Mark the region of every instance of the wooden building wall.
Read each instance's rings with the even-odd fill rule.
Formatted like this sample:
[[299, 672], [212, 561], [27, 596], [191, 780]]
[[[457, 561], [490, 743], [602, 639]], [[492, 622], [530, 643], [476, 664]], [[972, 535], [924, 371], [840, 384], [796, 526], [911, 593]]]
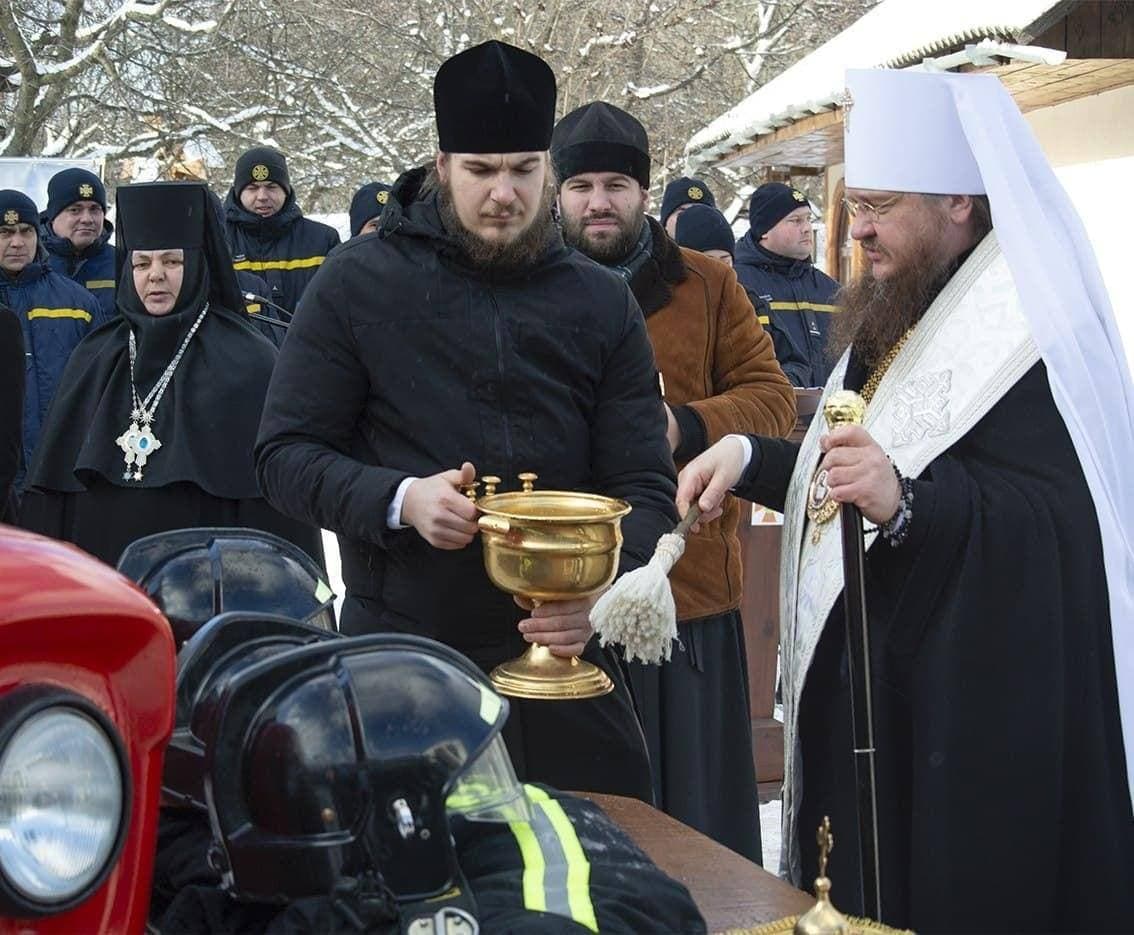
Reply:
[[1087, 59], [1100, 58], [1111, 59], [1134, 58], [1134, 0], [1084, 0], [1073, 6], [1067, 14], [1036, 37], [1031, 44], [1042, 47], [1065, 51], [1069, 59]]

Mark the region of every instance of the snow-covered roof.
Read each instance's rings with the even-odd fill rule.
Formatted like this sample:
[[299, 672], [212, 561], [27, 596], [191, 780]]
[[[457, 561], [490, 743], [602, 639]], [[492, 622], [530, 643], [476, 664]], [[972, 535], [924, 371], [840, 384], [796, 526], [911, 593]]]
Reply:
[[709, 124], [690, 139], [685, 149], [691, 171], [765, 134], [810, 115], [833, 109], [842, 93], [846, 68], [902, 67], [957, 47], [987, 39], [1012, 43], [1033, 38], [1027, 30], [1061, 4], [1059, 0], [947, 0], [938, 3], [925, 0], [885, 0], [860, 19]]

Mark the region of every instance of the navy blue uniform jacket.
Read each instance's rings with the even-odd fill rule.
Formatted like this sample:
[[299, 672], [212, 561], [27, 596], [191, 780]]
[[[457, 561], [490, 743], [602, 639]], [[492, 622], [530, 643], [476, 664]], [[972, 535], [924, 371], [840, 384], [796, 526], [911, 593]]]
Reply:
[[304, 291], [329, 253], [339, 242], [338, 232], [327, 225], [305, 218], [291, 193], [278, 213], [266, 219], [244, 209], [230, 190], [225, 203], [226, 230], [237, 272], [249, 272], [264, 279], [270, 291], [264, 297], [294, 313]]
[[24, 474], [39, 436], [42, 423], [63, 371], [75, 346], [102, 321], [102, 307], [91, 293], [68, 278], [50, 269], [44, 253], [40, 251], [39, 256], [14, 277], [0, 273], [0, 304], [7, 306], [19, 319], [23, 333], [26, 377], [23, 416], [23, 462], [17, 478], [16, 487], [22, 487]]
[[100, 238], [83, 250], [77, 251], [71, 241], [55, 234], [46, 220], [41, 218], [40, 238], [47, 253], [50, 267], [56, 272], [72, 280], [92, 293], [98, 301], [101, 310], [100, 323], [115, 316], [116, 256], [115, 247], [108, 241], [114, 229], [109, 222], [104, 222], [104, 228]]
[[790, 382], [797, 387], [825, 386], [832, 364], [826, 353], [827, 338], [832, 314], [838, 312], [833, 300], [839, 287], [837, 282], [819, 270], [808, 260], [796, 260], [773, 253], [754, 243], [750, 231], [737, 242], [735, 260], [737, 278], [746, 290], [762, 325], [772, 336], [777, 359]]

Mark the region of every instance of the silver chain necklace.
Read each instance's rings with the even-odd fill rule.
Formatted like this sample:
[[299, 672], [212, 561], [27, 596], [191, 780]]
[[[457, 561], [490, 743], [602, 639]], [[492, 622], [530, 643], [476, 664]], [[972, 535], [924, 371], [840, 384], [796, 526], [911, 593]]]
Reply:
[[116, 444], [123, 450], [126, 469], [123, 474], [123, 480], [142, 481], [143, 469], [149, 457], [163, 445], [154, 433], [152, 427], [157, 408], [191, 340], [201, 324], [209, 308], [207, 302], [185, 337], [176, 353], [144, 400], [139, 398], [134, 379], [134, 369], [136, 357], [136, 339], [131, 328], [128, 341], [132, 406], [129, 427], [116, 440]]

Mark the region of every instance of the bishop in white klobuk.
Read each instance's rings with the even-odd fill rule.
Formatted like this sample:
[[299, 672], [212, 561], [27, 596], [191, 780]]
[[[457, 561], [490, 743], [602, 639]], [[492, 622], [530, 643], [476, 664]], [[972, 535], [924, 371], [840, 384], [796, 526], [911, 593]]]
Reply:
[[857, 504], [867, 523], [866, 592], [875, 734], [882, 920], [921, 931], [1120, 931], [1133, 919], [1129, 754], [1134, 747], [1134, 547], [1134, 487], [1121, 476], [1134, 462], [1134, 393], [1111, 309], [1081, 223], [1014, 102], [996, 77], [882, 70], [847, 73], [846, 196], [869, 269], [841, 293], [835, 341], [846, 347], [825, 390], [856, 389], [867, 401], [864, 424], [825, 432], [817, 419], [803, 443], [731, 435], [687, 466], [679, 479], [679, 509], [697, 497], [711, 520], [727, 489], [785, 512], [781, 613], [785, 716], [784, 871], [800, 885], [816, 865], [815, 828], [829, 814], [843, 844], [831, 857], [842, 909], [857, 911], [859, 866], [839, 515], [813, 497]]

